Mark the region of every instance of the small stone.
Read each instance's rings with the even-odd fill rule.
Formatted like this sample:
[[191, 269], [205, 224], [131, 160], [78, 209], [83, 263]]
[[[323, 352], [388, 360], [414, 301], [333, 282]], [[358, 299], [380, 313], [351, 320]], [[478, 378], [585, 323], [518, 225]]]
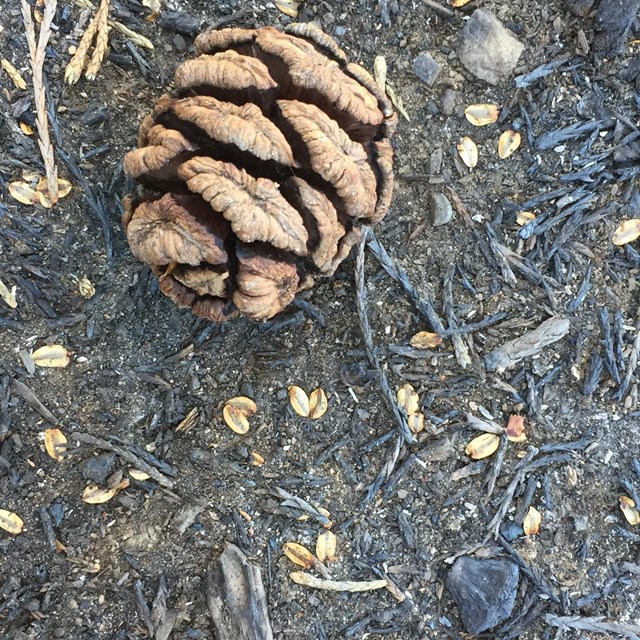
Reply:
[[476, 635], [491, 629], [508, 618], [511, 614], [514, 606], [519, 578], [519, 567], [509, 559], [491, 559], [462, 556], [455, 561], [446, 578], [446, 585], [458, 607], [463, 626], [468, 633]]
[[442, 92], [440, 99], [440, 104], [442, 112], [445, 116], [449, 116], [453, 115], [455, 108], [455, 100], [456, 96], [455, 92], [452, 88], [448, 87]]
[[344, 36], [346, 32], [346, 28], [342, 26], [336, 26], [334, 33], [336, 37], [340, 38]]
[[437, 227], [445, 225], [450, 222], [453, 216], [453, 211], [452, 206], [447, 197], [440, 193], [431, 193], [431, 199], [433, 222], [434, 227]]
[[431, 175], [435, 175], [439, 174], [442, 170], [443, 158], [443, 151], [441, 147], [436, 147], [432, 152], [430, 156], [429, 165], [429, 172]]
[[110, 452], [91, 458], [85, 462], [83, 470], [83, 475], [85, 479], [92, 481], [100, 485], [104, 484], [112, 469], [115, 462], [116, 455], [114, 452]]
[[462, 33], [462, 41], [458, 50], [458, 56], [462, 64], [474, 75], [478, 78], [494, 85], [507, 80], [514, 69], [522, 52], [524, 47], [502, 24], [491, 12], [481, 9], [477, 9], [466, 23]]
[[430, 86], [432, 86], [435, 82], [443, 67], [433, 59], [431, 55], [425, 52], [421, 52], [413, 61], [413, 71], [420, 79]]

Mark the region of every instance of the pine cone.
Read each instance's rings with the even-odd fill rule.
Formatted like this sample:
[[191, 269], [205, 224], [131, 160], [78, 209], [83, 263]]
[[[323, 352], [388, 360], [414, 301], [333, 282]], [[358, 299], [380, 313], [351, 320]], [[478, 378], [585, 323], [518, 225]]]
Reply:
[[389, 141], [398, 120], [385, 95], [364, 68], [349, 62], [337, 44], [313, 24], [291, 24], [284, 33], [274, 29], [224, 29], [201, 34], [195, 41], [199, 57], [177, 67], [173, 94], [162, 96], [140, 126], [136, 148], [124, 157], [125, 173], [155, 193], [128, 199], [123, 222], [133, 254], [154, 269], [163, 293], [196, 314], [220, 323], [239, 313], [256, 320], [273, 317], [293, 300], [301, 283], [314, 274], [331, 275], [361, 236], [359, 225], [378, 222], [388, 210], [393, 188], [392, 149]]

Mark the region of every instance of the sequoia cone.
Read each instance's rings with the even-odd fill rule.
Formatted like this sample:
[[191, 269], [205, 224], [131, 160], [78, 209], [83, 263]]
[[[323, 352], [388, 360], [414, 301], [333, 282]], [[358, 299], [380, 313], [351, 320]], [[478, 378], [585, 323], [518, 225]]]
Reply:
[[127, 201], [123, 222], [132, 252], [157, 274], [162, 292], [195, 314], [220, 323], [239, 313], [254, 319], [271, 318], [292, 301], [302, 281], [311, 274], [331, 275], [362, 234], [359, 225], [378, 222], [388, 210], [393, 188], [391, 137], [398, 119], [384, 93], [364, 68], [349, 62], [337, 44], [313, 24], [291, 24], [284, 33], [274, 29], [224, 29], [200, 34], [195, 42], [199, 57], [177, 67], [173, 93], [162, 96], [140, 125], [136, 147], [124, 157], [125, 173], [153, 192]]

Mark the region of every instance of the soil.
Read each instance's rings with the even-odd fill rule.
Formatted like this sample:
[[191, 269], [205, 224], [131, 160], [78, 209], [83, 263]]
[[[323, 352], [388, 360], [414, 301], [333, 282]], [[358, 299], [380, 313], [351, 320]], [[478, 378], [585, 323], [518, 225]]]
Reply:
[[[453, 312], [461, 325], [504, 312], [503, 321], [463, 335], [472, 363], [462, 369], [450, 338], [426, 354], [406, 347], [415, 332], [433, 329], [369, 251], [365, 270], [368, 311], [377, 352], [393, 390], [409, 381], [420, 395], [427, 426], [413, 444], [398, 446], [396, 424], [366, 355], [357, 309], [353, 257], [276, 320], [259, 325], [242, 319], [220, 327], [195, 318], [160, 295], [154, 276], [131, 256], [119, 224], [122, 196], [129, 191], [121, 170], [121, 157], [134, 144], [137, 124], [168, 85], [178, 63], [192, 54], [192, 38], [162, 28], [137, 1], [114, 3], [110, 13], [155, 43], [154, 51], [138, 50], [148, 65], [141, 71], [121, 34], [111, 31], [111, 53], [94, 82], [63, 85], [69, 46], [78, 43], [79, 7], [60, 3], [44, 68], [57, 119], [62, 149], [83, 173], [85, 186], [60, 158], [60, 172], [75, 188], [51, 210], [16, 204], [7, 185], [29, 171], [43, 173], [36, 142], [17, 128], [17, 121], [33, 123], [31, 92], [16, 89], [6, 74], [1, 74], [0, 159], [0, 279], [17, 290], [17, 309], [0, 302], [0, 507], [21, 516], [25, 527], [19, 536], [0, 530], [0, 635], [4, 638], [150, 638], [139, 604], [151, 606], [162, 577], [166, 580], [166, 608], [156, 605], [156, 613], [178, 612], [171, 638], [213, 638], [205, 594], [207, 564], [231, 540], [261, 567], [275, 638], [458, 638], [464, 634], [455, 606], [443, 585], [450, 557], [480, 545], [480, 555], [504, 555], [504, 544], [481, 542], [524, 451], [587, 437], [583, 444], [527, 474], [504, 519], [520, 527], [529, 502], [543, 515], [539, 535], [516, 535], [510, 544], [530, 574], [521, 581], [512, 627], [496, 631], [495, 637], [547, 638], [556, 633], [543, 614], [601, 616], [618, 623], [639, 624], [637, 530], [625, 520], [617, 499], [640, 487], [633, 465], [640, 431], [633, 352], [638, 329], [638, 253], [610, 242], [620, 221], [638, 216], [637, 173], [625, 180], [607, 157], [595, 179], [567, 180], [576, 159], [608, 150], [638, 125], [637, 89], [623, 75], [634, 61], [634, 44], [612, 59], [595, 59], [583, 49], [595, 36], [593, 17], [576, 17], [555, 0], [483, 1], [525, 46], [514, 77], [566, 55], [566, 62], [522, 90], [511, 81], [494, 87], [472, 77], [454, 56], [465, 20], [480, 3], [472, 2], [449, 18], [423, 2], [400, 2], [386, 27], [376, 2], [304, 2], [301, 18], [316, 19], [356, 61], [371, 69], [376, 55], [386, 57], [390, 81], [412, 121], [402, 120], [395, 138], [397, 184], [391, 211], [374, 232], [424, 300], [431, 297], [441, 318], [445, 275], [456, 264], [452, 288]], [[339, 551], [327, 571], [336, 580], [373, 580], [387, 574], [405, 596], [402, 604], [387, 590], [336, 594], [293, 584], [288, 575], [297, 568], [281, 553], [284, 542], [299, 542], [313, 551], [322, 527], [312, 516], [283, 502], [277, 487], [329, 512]], [[579, 226], [567, 228], [563, 219], [533, 240], [519, 236], [518, 203], [564, 187], [594, 195]], [[127, 477], [130, 484], [104, 504], [88, 505], [81, 497], [91, 478], [86, 463], [107, 451], [72, 433], [93, 435], [145, 458], [171, 481], [172, 487], [128, 476], [134, 465], [119, 455], [105, 461], [105, 487]], [[468, 425], [465, 412], [506, 425], [511, 414], [524, 415], [527, 443], [507, 443], [495, 491], [488, 499], [485, 481], [496, 457], [472, 462], [464, 448], [479, 432]], [[494, 349], [557, 314], [571, 318], [569, 335], [505, 372], [486, 371], [483, 359]], [[187, 11], [206, 27], [226, 21], [235, 26], [284, 25], [288, 19], [272, 5], [233, 2], [173, 2], [170, 9]], [[0, 22], [0, 51], [28, 78], [28, 56], [18, 0], [6, 0]], [[607, 366], [596, 376], [612, 339], [601, 332], [600, 315], [604, 307], [624, 321], [617, 334], [630, 384], [623, 395]], [[324, 388], [330, 409], [319, 421], [301, 418], [290, 409], [287, 387]], [[237, 394], [253, 397], [258, 407], [247, 436], [236, 435], [222, 421], [223, 402]], [[539, 135], [585, 119], [606, 121], [586, 147], [590, 132], [540, 151], [531, 142]], [[505, 278], [486, 230], [489, 225], [500, 244], [524, 258], [547, 279], [544, 287], [515, 267], [515, 281]], [[462, 203], [449, 224], [433, 228], [429, 194], [454, 189]], [[64, 345], [72, 355], [67, 368], [31, 368], [29, 352], [47, 343]], [[463, 110], [471, 103], [493, 103], [502, 107], [499, 122], [481, 129], [468, 123]], [[432, 88], [412, 74], [412, 60], [426, 50], [444, 67]], [[43, 433], [55, 425], [68, 437], [69, 450], [60, 464], [45, 453]], [[495, 150], [501, 130], [520, 127], [523, 146], [507, 160], [499, 160]], [[471, 172], [457, 159], [456, 144], [466, 134], [480, 149], [479, 165]], [[578, 307], [570, 306], [590, 268], [590, 286]], [[441, 95], [453, 89], [454, 113], [444, 116]], [[18, 380], [58, 419], [53, 425]], [[96, 288], [90, 300], [79, 293], [82, 277]], [[199, 415], [190, 429], [177, 428], [193, 408]], [[429, 169], [435, 150], [443, 151], [443, 168]], [[554, 204], [539, 202], [530, 210], [543, 217]], [[561, 637], [606, 637], [586, 630]]]

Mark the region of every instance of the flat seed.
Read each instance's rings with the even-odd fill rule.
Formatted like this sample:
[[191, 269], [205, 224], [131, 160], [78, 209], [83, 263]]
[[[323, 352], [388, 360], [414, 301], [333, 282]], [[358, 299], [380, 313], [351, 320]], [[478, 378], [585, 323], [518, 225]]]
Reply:
[[45, 430], [44, 437], [45, 450], [49, 456], [60, 463], [63, 459], [62, 451], [67, 442], [67, 440], [61, 430], [55, 428]]
[[521, 143], [521, 135], [518, 131], [508, 130], [501, 134], [498, 143], [498, 155], [500, 159], [505, 159], [512, 155], [519, 147]]
[[12, 512], [0, 508], [0, 528], [14, 535], [17, 535], [21, 533], [23, 529], [24, 523], [18, 515]]
[[68, 351], [61, 345], [45, 345], [37, 349], [31, 354], [32, 359], [35, 365], [42, 367], [66, 367], [70, 361]]
[[457, 145], [458, 152], [463, 162], [468, 168], [472, 169], [476, 167], [478, 160], [478, 151], [477, 146], [471, 138], [464, 136]]
[[337, 540], [335, 534], [330, 531], [325, 531], [318, 536], [316, 547], [316, 556], [322, 563], [329, 562], [335, 559], [337, 544]]
[[309, 568], [315, 564], [315, 558], [311, 552], [302, 545], [292, 542], [288, 542], [283, 545], [283, 550], [286, 556], [295, 564], [305, 568]]
[[526, 441], [526, 436], [524, 433], [524, 417], [514, 414], [509, 417], [509, 420], [505, 432], [505, 433], [509, 441], [517, 443]]
[[252, 415], [257, 411], [257, 407], [255, 402], [250, 398], [243, 396], [237, 396], [227, 400], [225, 404], [234, 406], [241, 411], [244, 415], [248, 417]]
[[303, 417], [309, 417], [310, 413], [310, 401], [305, 391], [301, 388], [294, 385], [288, 386], [288, 393], [291, 406], [297, 414]]
[[328, 406], [328, 399], [323, 389], [317, 388], [309, 395], [309, 418], [313, 419], [317, 419], [321, 417], [326, 413]]
[[640, 235], [640, 219], [629, 219], [620, 224], [615, 231], [612, 238], [612, 243], [617, 246], [622, 246], [637, 239]]
[[431, 349], [442, 344], [442, 338], [436, 333], [422, 331], [415, 334], [410, 340], [410, 345], [415, 348], [420, 349]]
[[150, 475], [145, 472], [138, 469], [130, 469], [128, 473], [134, 480], [139, 481], [144, 481], [150, 479]]
[[117, 487], [109, 488], [102, 488], [93, 484], [89, 484], [84, 490], [82, 496], [83, 501], [89, 504], [102, 504], [114, 497], [118, 489]]
[[273, 3], [277, 9], [289, 17], [294, 19], [298, 17], [298, 11], [299, 3], [295, 0], [277, 0]]
[[387, 70], [387, 66], [386, 59], [382, 56], [376, 56], [373, 66], [374, 76], [376, 82], [382, 91], [386, 91]]
[[484, 433], [474, 439], [466, 446], [465, 453], [475, 460], [482, 459], [491, 455], [498, 449], [500, 438], [497, 434], [491, 433]]
[[419, 407], [419, 396], [411, 384], [405, 383], [397, 392], [396, 396], [398, 403], [405, 411], [409, 415], [418, 411]]
[[531, 506], [528, 511], [523, 521], [523, 530], [526, 536], [538, 534], [541, 522], [541, 515], [538, 510]]
[[410, 431], [415, 434], [419, 433], [424, 430], [425, 424], [424, 414], [418, 412], [408, 415], [407, 421]]
[[500, 111], [497, 105], [493, 104], [471, 104], [465, 110], [465, 116], [469, 122], [475, 126], [485, 126], [496, 122], [499, 116]]
[[628, 523], [633, 526], [637, 526], [640, 522], [640, 513], [636, 507], [635, 502], [630, 498], [626, 496], [620, 496], [619, 499], [620, 507]]
[[245, 435], [249, 430], [250, 426], [246, 416], [242, 411], [233, 405], [225, 404], [223, 410], [223, 418], [226, 424], [231, 430], [240, 435]]

